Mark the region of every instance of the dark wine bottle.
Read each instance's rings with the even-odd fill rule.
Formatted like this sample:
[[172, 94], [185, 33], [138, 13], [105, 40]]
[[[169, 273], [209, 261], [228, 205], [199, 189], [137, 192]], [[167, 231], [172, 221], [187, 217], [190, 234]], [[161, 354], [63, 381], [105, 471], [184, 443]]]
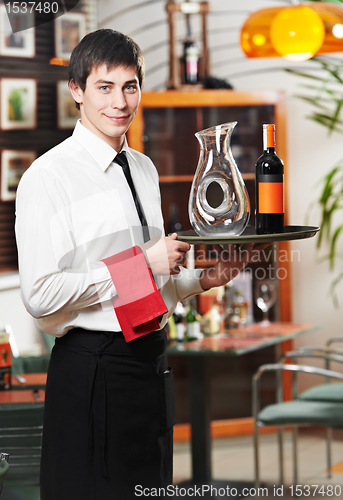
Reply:
[[276, 153], [275, 148], [275, 124], [263, 124], [263, 146], [264, 152], [258, 159], [256, 163], [256, 221], [255, 225], [257, 234], [270, 234], [283, 232], [284, 224], [284, 166], [283, 162]]
[[197, 45], [192, 36], [190, 19], [190, 15], [188, 13], [186, 16], [187, 31], [187, 35], [186, 39], [183, 44], [183, 50], [184, 72], [184, 79], [186, 84], [194, 84], [198, 83], [199, 69], [199, 53]]
[[199, 55], [197, 46], [195, 41], [188, 39], [183, 43], [184, 62], [185, 66], [184, 71], [185, 69], [185, 84], [194, 84], [198, 83], [198, 72], [199, 74], [198, 67]]

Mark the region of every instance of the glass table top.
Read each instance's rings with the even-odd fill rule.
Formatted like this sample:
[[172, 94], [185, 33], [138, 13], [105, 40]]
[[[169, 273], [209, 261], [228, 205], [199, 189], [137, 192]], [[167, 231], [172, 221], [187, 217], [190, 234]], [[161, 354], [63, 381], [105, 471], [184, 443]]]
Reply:
[[281, 342], [295, 338], [306, 333], [310, 333], [319, 327], [314, 324], [272, 322], [268, 325], [264, 326], [260, 323], [256, 323], [240, 328], [233, 329], [226, 333], [222, 333], [187, 342], [171, 341], [167, 348], [167, 353], [173, 355], [209, 355], [207, 356], [217, 355], [236, 356], [281, 343]]

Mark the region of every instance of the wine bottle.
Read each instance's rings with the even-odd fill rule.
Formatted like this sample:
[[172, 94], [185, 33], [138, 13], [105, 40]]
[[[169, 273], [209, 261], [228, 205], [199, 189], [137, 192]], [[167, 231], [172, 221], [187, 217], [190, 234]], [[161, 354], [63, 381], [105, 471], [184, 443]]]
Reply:
[[195, 84], [198, 82], [199, 66], [199, 53], [197, 45], [194, 40], [192, 36], [190, 19], [190, 15], [188, 13], [186, 16], [187, 32], [187, 37], [183, 44], [183, 50], [184, 72], [184, 79], [186, 84]]
[[187, 339], [193, 339], [202, 337], [200, 325], [200, 316], [196, 309], [195, 302], [195, 298], [193, 297], [189, 299], [189, 305], [188, 310], [186, 316], [186, 335]]
[[263, 145], [264, 153], [257, 159], [256, 165], [256, 234], [269, 234], [283, 232], [284, 222], [284, 188], [283, 184], [284, 174], [284, 166], [283, 162], [276, 153], [275, 148], [275, 124], [263, 124]]
[[199, 54], [197, 46], [194, 40], [188, 39], [184, 42], [183, 52], [184, 52], [185, 76], [185, 84], [196, 84], [198, 81], [198, 70]]
[[178, 302], [174, 311], [173, 316], [176, 329], [176, 336], [177, 340], [182, 341], [183, 341], [186, 333], [186, 327], [185, 320], [186, 312], [182, 302]]
[[169, 340], [173, 340], [177, 338], [177, 331], [175, 322], [174, 317], [172, 314], [168, 319], [168, 325], [169, 329], [168, 334], [168, 338]]

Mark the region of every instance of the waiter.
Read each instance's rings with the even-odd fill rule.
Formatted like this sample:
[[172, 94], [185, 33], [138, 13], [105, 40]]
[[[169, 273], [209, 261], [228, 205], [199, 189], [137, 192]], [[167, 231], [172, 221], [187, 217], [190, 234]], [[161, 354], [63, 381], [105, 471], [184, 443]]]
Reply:
[[102, 29], [86, 35], [71, 54], [69, 87], [81, 115], [72, 136], [37, 159], [23, 175], [17, 192], [16, 209], [16, 232], [22, 300], [40, 329], [56, 337], [47, 378], [41, 466], [41, 500], [129, 500], [134, 498], [135, 486], [164, 487], [172, 483], [172, 429], [175, 422], [173, 376], [165, 358], [166, 336], [164, 327], [177, 302], [214, 286], [220, 286], [233, 278], [246, 263], [254, 249], [250, 244], [243, 260], [238, 258], [238, 249], [232, 249], [233, 262], [219, 256], [216, 266], [208, 270], [187, 270], [183, 266], [189, 245], [176, 239], [176, 235], [164, 236], [157, 171], [149, 158], [127, 146], [125, 135], [138, 109], [144, 76], [144, 61], [139, 47], [127, 36], [109, 29]]

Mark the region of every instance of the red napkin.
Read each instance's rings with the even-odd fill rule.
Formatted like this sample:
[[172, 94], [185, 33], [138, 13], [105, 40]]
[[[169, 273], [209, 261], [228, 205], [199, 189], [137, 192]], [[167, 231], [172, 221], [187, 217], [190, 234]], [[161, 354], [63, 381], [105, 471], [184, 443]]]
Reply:
[[157, 287], [146, 261], [143, 253], [140, 247], [135, 246], [108, 258], [102, 260], [106, 265], [111, 275], [112, 280], [117, 290], [117, 296], [114, 300], [113, 305], [120, 325], [126, 341], [128, 342], [153, 331], [159, 328], [159, 322], [158, 317], [167, 312], [168, 310]]

